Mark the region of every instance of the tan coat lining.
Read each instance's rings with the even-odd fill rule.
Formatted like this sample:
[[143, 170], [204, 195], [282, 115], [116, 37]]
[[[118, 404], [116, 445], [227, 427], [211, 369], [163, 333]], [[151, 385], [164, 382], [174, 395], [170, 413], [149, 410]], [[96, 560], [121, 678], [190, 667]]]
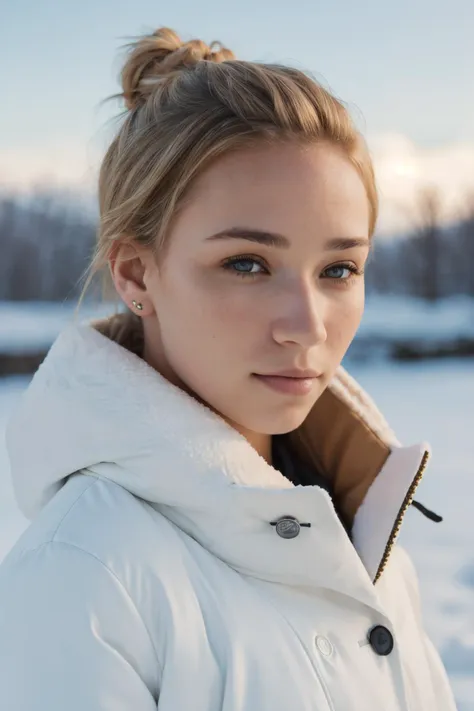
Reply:
[[305, 459], [316, 466], [319, 472], [331, 481], [336, 507], [348, 523], [352, 524], [355, 515], [369, 488], [386, 461], [390, 453], [390, 447], [379, 438], [369, 427], [360, 415], [343, 402], [328, 387], [317, 401], [302, 425], [289, 435], [290, 441]]

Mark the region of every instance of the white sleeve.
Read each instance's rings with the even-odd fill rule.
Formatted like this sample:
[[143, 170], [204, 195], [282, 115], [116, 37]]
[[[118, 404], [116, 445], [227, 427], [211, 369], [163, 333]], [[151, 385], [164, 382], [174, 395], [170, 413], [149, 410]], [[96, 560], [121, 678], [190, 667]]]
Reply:
[[124, 587], [111, 571], [95, 556], [73, 545], [59, 542], [48, 542], [34, 550], [21, 553], [11, 559], [7, 558], [0, 567], [0, 709], [11, 711], [137, 711], [157, 711], [159, 668], [152, 642], [141, 617]]

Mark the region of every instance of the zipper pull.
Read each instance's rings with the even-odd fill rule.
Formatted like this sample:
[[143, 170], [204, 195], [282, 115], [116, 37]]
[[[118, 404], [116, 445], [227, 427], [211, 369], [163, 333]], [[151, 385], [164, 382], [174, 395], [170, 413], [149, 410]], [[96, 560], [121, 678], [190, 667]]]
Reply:
[[442, 522], [443, 518], [420, 503], [414, 500], [413, 500], [411, 504], [413, 506], [429, 519], [437, 523]]

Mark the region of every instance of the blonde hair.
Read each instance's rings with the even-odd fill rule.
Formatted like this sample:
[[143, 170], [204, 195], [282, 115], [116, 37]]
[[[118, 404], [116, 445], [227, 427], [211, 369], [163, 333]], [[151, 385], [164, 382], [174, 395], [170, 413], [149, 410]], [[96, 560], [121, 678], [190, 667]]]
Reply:
[[122, 125], [104, 157], [99, 176], [99, 198], [100, 218], [97, 244], [81, 299], [95, 274], [107, 266], [111, 247], [118, 239], [154, 247], [158, 259], [164, 256], [170, 225], [194, 180], [213, 161], [224, 154], [257, 141], [290, 140], [307, 143], [326, 141], [338, 146], [356, 168], [366, 189], [370, 212], [370, 236], [374, 230], [379, 209], [372, 163], [364, 140], [355, 127], [345, 106], [317, 82], [302, 71], [285, 66], [237, 60], [232, 52], [215, 41], [209, 46], [201, 40], [182, 41], [174, 30], [161, 28], [129, 45], [129, 53], [121, 74], [123, 98], [127, 111]]

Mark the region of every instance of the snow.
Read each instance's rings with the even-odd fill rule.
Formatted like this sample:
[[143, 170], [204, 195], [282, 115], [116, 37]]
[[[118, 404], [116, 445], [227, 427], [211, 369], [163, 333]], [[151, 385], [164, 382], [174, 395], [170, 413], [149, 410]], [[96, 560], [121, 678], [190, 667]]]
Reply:
[[474, 298], [463, 296], [450, 297], [434, 303], [429, 303], [418, 299], [389, 295], [373, 295], [367, 298], [366, 308], [358, 334], [359, 337], [383, 334], [388, 337], [427, 339], [441, 340], [466, 336], [474, 337]]
[[86, 303], [82, 305], [76, 318], [74, 311], [77, 303], [71, 302], [58, 303], [42, 302], [0, 302], [0, 352], [25, 354], [31, 352], [37, 352], [48, 349], [62, 329], [75, 320], [82, 321], [113, 313], [115, 309], [112, 304], [106, 304], [93, 305]]
[[[415, 338], [419, 341], [425, 339], [430, 341], [439, 342], [465, 337], [474, 338], [474, 298], [461, 296], [448, 298], [438, 303], [430, 304], [411, 298], [389, 295], [372, 295], [367, 298], [365, 313], [355, 341], [390, 340]], [[62, 329], [75, 318], [74, 314], [75, 302], [56, 303], [0, 302], [0, 352], [17, 352], [26, 353], [48, 348]], [[82, 306], [78, 316], [79, 321], [108, 314], [114, 312], [114, 305], [106, 303], [94, 305], [86, 302]]]
[[[412, 508], [407, 512], [400, 539], [412, 556], [418, 571], [426, 628], [443, 657], [457, 698], [459, 711], [474, 711], [474, 439], [472, 435], [474, 420], [474, 369], [472, 360], [443, 359], [411, 363], [381, 361], [350, 364], [349, 370], [374, 398], [402, 442], [407, 445], [426, 440], [432, 444], [433, 455], [415, 498], [444, 517], [443, 523], [433, 523]], [[454, 302], [419, 313], [402, 301], [398, 311], [381, 298], [371, 311], [367, 310], [365, 328], [384, 329], [392, 333], [406, 329], [428, 334], [451, 333], [472, 328], [472, 300], [464, 306], [455, 306]], [[28, 377], [0, 379], [0, 561], [27, 524], [15, 505], [3, 437], [4, 423], [28, 382]], [[60, 328], [71, 316], [72, 310], [40, 306], [25, 310], [15, 332], [5, 330], [3, 315], [11, 324], [22, 310], [5, 306], [1, 307], [0, 344], [22, 344], [31, 347], [46, 346]]]

